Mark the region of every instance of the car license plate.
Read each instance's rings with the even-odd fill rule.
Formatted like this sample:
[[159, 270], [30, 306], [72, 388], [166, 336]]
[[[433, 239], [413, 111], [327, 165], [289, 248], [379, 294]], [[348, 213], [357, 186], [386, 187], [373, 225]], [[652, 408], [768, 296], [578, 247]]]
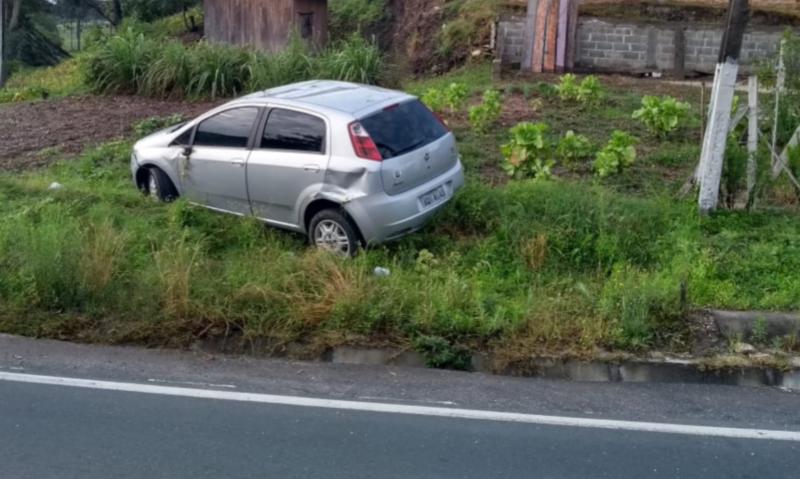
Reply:
[[420, 196], [419, 199], [424, 209], [437, 204], [443, 201], [447, 196], [447, 194], [444, 186], [442, 185], [433, 190], [426, 193]]

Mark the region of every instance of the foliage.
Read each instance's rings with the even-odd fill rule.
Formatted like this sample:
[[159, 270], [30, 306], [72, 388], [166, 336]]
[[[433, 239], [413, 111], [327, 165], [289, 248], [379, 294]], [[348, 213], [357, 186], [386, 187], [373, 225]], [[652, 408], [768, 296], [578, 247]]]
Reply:
[[313, 54], [302, 40], [294, 36], [287, 48], [277, 54], [267, 54], [229, 45], [203, 42], [187, 46], [178, 41], [161, 38], [150, 38], [132, 26], [122, 33], [114, 36], [88, 53], [83, 64], [83, 71], [87, 82], [93, 90], [103, 93], [136, 93], [154, 96], [187, 96], [193, 98], [212, 98], [233, 96], [249, 91], [262, 89], [314, 78], [324, 78], [365, 83], [376, 83], [386, 68], [377, 46], [356, 35], [321, 52]]
[[485, 132], [499, 120], [502, 110], [502, 97], [499, 91], [491, 89], [484, 91], [482, 104], [470, 108], [469, 113], [469, 121], [472, 128], [479, 132]]
[[636, 150], [634, 145], [637, 143], [637, 139], [625, 132], [615, 129], [609, 141], [597, 154], [594, 164], [594, 168], [598, 176], [602, 178], [610, 176], [621, 172], [632, 165], [636, 158]]
[[443, 112], [445, 107], [449, 108], [451, 115], [462, 108], [469, 95], [469, 91], [464, 83], [452, 82], [445, 89], [431, 88], [426, 90], [421, 99], [430, 109], [436, 112]]
[[590, 75], [586, 77], [578, 84], [577, 77], [573, 74], [569, 73], [562, 76], [558, 85], [556, 85], [555, 89], [561, 101], [576, 102], [586, 106], [595, 106], [599, 104], [606, 95], [597, 77]]
[[364, 34], [376, 33], [378, 26], [387, 18], [389, 9], [386, 0], [330, 0], [329, 8], [330, 23], [329, 27], [331, 38], [335, 41], [348, 38], [355, 33]]
[[169, 127], [183, 123], [188, 120], [183, 115], [179, 114], [175, 114], [163, 117], [151, 117], [137, 122], [134, 126], [134, 132], [137, 137], [143, 137]]
[[420, 336], [414, 340], [415, 349], [421, 353], [425, 358], [427, 367], [444, 369], [465, 370], [470, 370], [472, 369], [470, 352], [464, 348], [452, 345], [448, 340], [439, 336]]
[[381, 76], [384, 71], [384, 64], [381, 52], [376, 43], [367, 41], [361, 36], [353, 34], [345, 41], [337, 42], [316, 59], [317, 66], [315, 70], [318, 78], [324, 78], [368, 84], [375, 83]]
[[573, 164], [580, 160], [588, 158], [593, 155], [593, 148], [590, 140], [585, 135], [575, 134], [573, 130], [568, 130], [565, 134], [559, 141], [556, 147], [556, 156], [567, 165]]
[[669, 134], [677, 129], [686, 119], [691, 108], [688, 103], [679, 101], [673, 97], [669, 96], [658, 97], [649, 95], [642, 98], [642, 107], [634, 112], [632, 116], [634, 119], [638, 119], [647, 127], [649, 131], [661, 138], [666, 138]]
[[435, 112], [443, 112], [446, 104], [445, 97], [443, 90], [435, 88], [430, 88], [425, 91], [420, 100], [430, 109]]
[[502, 150], [505, 161], [502, 168], [511, 176], [517, 179], [527, 178], [548, 179], [551, 175], [551, 169], [555, 163], [552, 157], [552, 147], [546, 135], [549, 129], [548, 124], [523, 122], [510, 129], [511, 137], [509, 142], [502, 146]]

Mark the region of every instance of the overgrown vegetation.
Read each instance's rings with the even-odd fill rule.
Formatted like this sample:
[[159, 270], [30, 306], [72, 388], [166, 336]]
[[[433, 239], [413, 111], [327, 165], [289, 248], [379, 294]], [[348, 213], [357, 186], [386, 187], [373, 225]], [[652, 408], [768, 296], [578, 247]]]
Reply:
[[306, 79], [323, 78], [376, 84], [383, 70], [383, 61], [377, 46], [356, 35], [320, 53], [313, 53], [303, 41], [295, 38], [287, 49], [278, 54], [270, 55], [233, 46], [204, 43], [187, 46], [178, 41], [148, 37], [135, 29], [130, 28], [100, 45], [90, 53], [85, 63], [85, 75], [88, 83], [96, 91], [103, 93], [136, 93], [157, 96], [187, 96], [191, 98], [233, 96], [249, 90], [263, 89]]
[[678, 129], [684, 121], [689, 117], [690, 105], [685, 102], [681, 102], [670, 96], [659, 97], [648, 95], [642, 98], [642, 107], [633, 113], [633, 118], [638, 119], [647, 127], [649, 131], [663, 139], [667, 139], [668, 135]]

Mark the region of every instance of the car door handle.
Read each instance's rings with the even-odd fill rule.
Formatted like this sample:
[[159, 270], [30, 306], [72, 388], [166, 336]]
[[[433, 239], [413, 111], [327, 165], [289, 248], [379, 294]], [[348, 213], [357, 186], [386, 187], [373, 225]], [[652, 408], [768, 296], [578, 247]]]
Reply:
[[305, 164], [303, 168], [305, 171], [314, 173], [319, 172], [321, 168], [318, 164]]
[[231, 164], [235, 166], [240, 167], [244, 166], [245, 162], [245, 160], [241, 159], [233, 159], [235, 160], [231, 160], [230, 163]]

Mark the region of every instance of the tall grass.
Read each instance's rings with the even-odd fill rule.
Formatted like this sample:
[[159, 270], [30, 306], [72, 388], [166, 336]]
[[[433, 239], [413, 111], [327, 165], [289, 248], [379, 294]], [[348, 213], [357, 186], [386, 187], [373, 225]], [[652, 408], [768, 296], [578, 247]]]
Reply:
[[258, 90], [309, 79], [324, 78], [373, 84], [378, 82], [384, 72], [383, 57], [377, 46], [356, 35], [320, 52], [314, 52], [299, 38], [293, 36], [286, 49], [278, 53], [269, 54], [233, 46], [203, 42], [188, 46], [180, 42], [163, 38], [150, 38], [133, 28], [129, 28], [122, 33], [97, 46], [87, 56], [83, 70], [87, 83], [96, 91], [103, 93], [135, 93], [153, 96], [186, 96], [192, 98], [211, 98], [235, 96], [245, 92]]

